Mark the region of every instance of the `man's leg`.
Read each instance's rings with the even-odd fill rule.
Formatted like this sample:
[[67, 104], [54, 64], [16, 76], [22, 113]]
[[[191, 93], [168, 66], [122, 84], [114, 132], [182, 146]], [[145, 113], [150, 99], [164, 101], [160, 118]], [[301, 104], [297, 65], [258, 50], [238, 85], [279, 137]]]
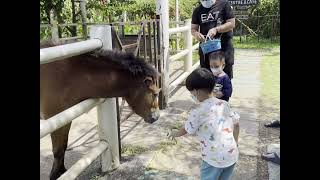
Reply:
[[224, 69], [223, 70], [229, 77], [231, 80], [233, 77], [233, 65], [229, 64], [226, 63]]
[[200, 62], [200, 67], [202, 68], [206, 68], [210, 70], [210, 67], [208, 59], [208, 55], [204, 55], [202, 52], [201, 48], [199, 46], [199, 50], [198, 54], [199, 52]]
[[225, 64], [224, 71], [229, 77], [231, 80], [233, 77], [233, 72], [234, 56], [234, 48], [231, 40], [228, 41], [224, 43], [222, 48], [224, 52], [225, 56]]

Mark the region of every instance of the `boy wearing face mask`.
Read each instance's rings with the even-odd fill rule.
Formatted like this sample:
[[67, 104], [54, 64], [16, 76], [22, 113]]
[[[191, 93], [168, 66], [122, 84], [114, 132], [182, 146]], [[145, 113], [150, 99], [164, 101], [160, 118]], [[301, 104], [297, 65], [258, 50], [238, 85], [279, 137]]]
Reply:
[[[224, 70], [231, 80], [233, 77], [234, 51], [232, 40], [233, 34], [233, 29], [235, 26], [235, 17], [232, 9], [230, 4], [228, 0], [200, 0], [200, 5], [194, 9], [192, 16], [192, 22], [191, 28], [192, 34], [200, 43], [200, 44], [204, 42], [206, 36], [216, 39], [221, 39], [221, 47], [225, 54], [225, 65]], [[210, 70], [208, 54], [203, 54], [202, 49], [199, 47], [200, 67]]]
[[216, 83], [213, 91], [216, 97], [223, 100], [228, 101], [232, 94], [232, 85], [231, 81], [229, 77], [223, 70], [223, 69], [225, 65], [225, 61], [224, 52], [222, 51], [215, 51], [217, 52], [212, 52], [209, 56], [209, 58], [210, 68], [213, 74], [216, 78]]
[[211, 180], [215, 179], [224, 180], [228, 180], [231, 176], [236, 162], [237, 162], [239, 155], [239, 151], [237, 145], [239, 133], [239, 115], [233, 112], [227, 102], [216, 98], [213, 94], [213, 90], [215, 83], [215, 78], [209, 70], [205, 68], [201, 68], [193, 71], [186, 79], [186, 86], [190, 93], [194, 97], [200, 102], [199, 106], [191, 111], [187, 121], [185, 123], [184, 127], [178, 131], [169, 133], [169, 138], [173, 138], [182, 136], [186, 134], [196, 135], [200, 141], [202, 157], [201, 172], [201, 180]]

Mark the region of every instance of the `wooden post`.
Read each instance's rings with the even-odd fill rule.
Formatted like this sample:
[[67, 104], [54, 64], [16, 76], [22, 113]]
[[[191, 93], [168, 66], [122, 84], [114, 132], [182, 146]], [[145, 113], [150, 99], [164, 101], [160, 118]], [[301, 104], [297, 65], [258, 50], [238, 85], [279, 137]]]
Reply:
[[87, 39], [88, 36], [86, 35], [88, 35], [87, 30], [87, 17], [86, 4], [86, 0], [81, 0], [80, 3], [80, 7], [82, 22], [83, 35], [84, 39]]
[[[75, 0], [71, 0], [72, 10], [72, 23], [76, 23], [76, 19], [75, 4]], [[72, 27], [72, 32], [71, 32], [73, 37], [77, 36], [77, 26], [72, 26], [71, 29]]]
[[[122, 22], [126, 22], [127, 16], [127, 11], [124, 11], [122, 17]], [[121, 28], [122, 34], [121, 34], [124, 39], [125, 37], [125, 25], [122, 25]]]
[[143, 25], [142, 29], [143, 27], [142, 33], [143, 31], [143, 40], [144, 54], [144, 60], [147, 61], [147, 46], [146, 31], [146, 24], [144, 21]]
[[243, 28], [243, 26], [241, 22], [240, 29], [241, 33], [240, 34], [240, 44], [242, 42], [242, 38]]
[[189, 50], [188, 53], [185, 58], [184, 65], [184, 71], [187, 72], [191, 71], [192, 65], [192, 52], [193, 54], [192, 47], [192, 42], [191, 25], [191, 19], [188, 19], [187, 21], [186, 19], [185, 26], [189, 27], [187, 31], [185, 31], [185, 35], [184, 39], [185, 43], [185, 49], [188, 49]]
[[168, 0], [157, 0], [156, 9], [156, 13], [157, 15], [160, 19], [160, 48], [160, 57], [162, 64], [161, 70], [162, 82], [162, 94], [160, 108], [163, 109], [167, 106], [169, 94], [169, 63], [170, 65], [169, 58], [169, 31], [168, 33], [169, 27], [169, 11]]
[[273, 41], [273, 28], [274, 30], [273, 25], [274, 25], [273, 20], [273, 16], [270, 17], [272, 18], [271, 21], [272, 19], [271, 24], [271, 30], [270, 34], [271, 40], [271, 44]]
[[54, 14], [54, 10], [51, 10], [50, 13], [50, 21], [52, 25], [51, 31], [52, 41], [55, 44], [59, 42], [59, 38], [58, 25], [57, 21]]
[[[179, 0], [176, 0], [175, 3], [175, 18], [176, 22], [178, 22], [180, 20], [179, 15]], [[178, 38], [180, 34], [181, 33], [177, 33], [176, 36], [177, 36], [176, 43], [176, 50], [178, 51], [180, 50], [179, 43], [179, 38]], [[179, 27], [179, 23], [177, 23], [176, 26], [177, 27]]]
[[[154, 61], [155, 67], [158, 71], [159, 72], [161, 73], [161, 70], [159, 69], [158, 58], [157, 59], [158, 55], [158, 48], [157, 35], [158, 37], [157, 31], [158, 27], [157, 29], [157, 24], [154, 20], [153, 25], [153, 38], [154, 44], [153, 42], [154, 52]], [[161, 83], [157, 82], [158, 87], [160, 88]]]
[[[121, 114], [119, 107], [119, 99], [117, 96], [116, 100], [116, 104], [117, 120], [117, 129], [118, 135], [117, 133], [118, 137], [118, 139], [119, 153], [118, 151], [119, 155], [119, 162], [121, 159], [121, 141], [120, 126], [121, 116], [120, 112]], [[122, 99], [122, 102], [124, 102], [124, 99]]]
[[151, 23], [149, 20], [147, 24], [148, 28], [148, 39], [149, 53], [148, 51], [149, 57], [149, 61], [151, 64], [153, 59], [152, 56], [152, 38], [151, 27]]

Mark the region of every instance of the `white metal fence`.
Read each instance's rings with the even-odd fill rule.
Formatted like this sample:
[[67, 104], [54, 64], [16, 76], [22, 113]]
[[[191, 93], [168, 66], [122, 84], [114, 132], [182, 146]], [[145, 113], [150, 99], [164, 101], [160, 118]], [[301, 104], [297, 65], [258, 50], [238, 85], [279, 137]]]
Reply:
[[[97, 146], [93, 148], [82, 158], [77, 162], [66, 172], [59, 178], [67, 180], [74, 179], [98, 157], [101, 155], [102, 172], [106, 172], [116, 168], [120, 165], [119, 156], [118, 132], [117, 123], [116, 102], [115, 97], [111, 99], [89, 99], [82, 102], [40, 123], [40, 139], [49, 134], [69, 123], [74, 119], [87, 112], [94, 107], [98, 106], [97, 110], [98, 116], [98, 128], [100, 141]], [[107, 25], [102, 26], [95, 26], [91, 27], [90, 36], [90, 40], [64, 45], [41, 49], [40, 50], [40, 64], [43, 64], [63, 59], [67, 57], [78, 55], [98, 49], [112, 49], [111, 27]]]
[[169, 35], [175, 34], [178, 33], [184, 33], [184, 36], [183, 36], [185, 44], [185, 49], [181, 51], [176, 54], [169, 57], [169, 62], [177, 60], [185, 56], [184, 63], [184, 72], [175, 80], [169, 84], [169, 90], [172, 91], [178, 84], [182, 83], [191, 72], [198, 67], [200, 63], [199, 61], [197, 62], [193, 65], [192, 54], [194, 50], [198, 49], [199, 45], [199, 43], [198, 43], [194, 45], [192, 43], [191, 24], [191, 20], [189, 19], [185, 21], [185, 25], [181, 27], [174, 28], [170, 28], [168, 31]]

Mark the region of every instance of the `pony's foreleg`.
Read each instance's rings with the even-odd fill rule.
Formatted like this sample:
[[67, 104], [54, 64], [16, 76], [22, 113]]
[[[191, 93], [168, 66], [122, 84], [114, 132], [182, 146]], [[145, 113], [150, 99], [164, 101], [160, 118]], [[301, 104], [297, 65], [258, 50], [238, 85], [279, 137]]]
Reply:
[[51, 134], [52, 145], [52, 149], [54, 157], [54, 160], [50, 175], [50, 180], [55, 180], [61, 176], [66, 170], [65, 166], [64, 165], [64, 157], [65, 153], [68, 143], [68, 134], [70, 129], [71, 123], [64, 126], [52, 133]]

